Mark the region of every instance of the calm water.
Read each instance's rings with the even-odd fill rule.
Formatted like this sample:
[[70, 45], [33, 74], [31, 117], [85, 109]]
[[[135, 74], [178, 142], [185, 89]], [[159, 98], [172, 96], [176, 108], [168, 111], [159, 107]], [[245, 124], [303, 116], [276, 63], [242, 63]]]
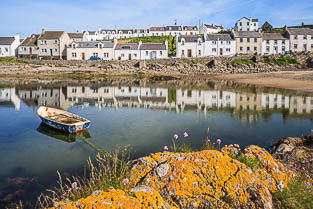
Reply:
[[184, 131], [188, 132], [190, 141], [195, 148], [200, 147], [206, 135], [207, 127], [211, 129], [211, 139], [221, 138], [223, 144], [237, 143], [243, 146], [254, 144], [261, 146], [265, 146], [278, 139], [288, 136], [299, 136], [308, 134], [313, 127], [313, 96], [299, 93], [276, 89], [262, 89], [225, 83], [213, 83], [209, 81], [196, 81], [182, 80], [174, 81], [120, 80], [93, 81], [72, 80], [68, 81], [21, 81], [9, 87], [0, 87], [0, 208], [14, 201], [29, 199], [37, 196], [39, 192], [55, 183], [58, 169], [65, 176], [82, 174], [82, 169], [88, 157], [97, 153], [78, 136], [64, 134], [42, 125], [40, 120], [36, 113], [36, 109], [41, 105], [57, 107], [90, 119], [92, 124], [88, 132], [83, 135], [97, 146], [110, 151], [115, 148], [117, 144], [121, 146], [131, 145], [135, 151], [135, 158], [161, 151], [164, 145], [171, 146], [171, 137], [175, 132], [181, 136]]

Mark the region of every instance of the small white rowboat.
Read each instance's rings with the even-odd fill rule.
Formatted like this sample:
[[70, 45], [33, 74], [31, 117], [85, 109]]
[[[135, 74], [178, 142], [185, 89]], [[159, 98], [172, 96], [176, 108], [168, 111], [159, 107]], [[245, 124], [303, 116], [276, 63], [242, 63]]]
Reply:
[[49, 126], [65, 132], [72, 133], [80, 132], [82, 131], [86, 131], [89, 127], [91, 122], [89, 120], [74, 114], [70, 113], [66, 111], [54, 108], [42, 106], [37, 110], [37, 113], [41, 119], [43, 123], [44, 123]]

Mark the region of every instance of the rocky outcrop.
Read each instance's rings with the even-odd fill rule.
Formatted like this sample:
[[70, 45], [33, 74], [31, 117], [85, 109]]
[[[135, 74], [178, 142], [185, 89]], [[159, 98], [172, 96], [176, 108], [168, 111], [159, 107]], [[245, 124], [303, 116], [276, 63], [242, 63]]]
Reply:
[[198, 152], [188, 153], [176, 153], [166, 152], [153, 154], [149, 156], [137, 159], [132, 169], [130, 181], [132, 185], [137, 185], [136, 187], [127, 191], [115, 190], [113, 189], [107, 192], [100, 191], [84, 199], [79, 200], [75, 202], [63, 203], [58, 203], [55, 208], [91, 208], [95, 205], [98, 209], [102, 207], [109, 208], [211, 208], [273, 208], [272, 201], [271, 192], [285, 188], [290, 180], [292, 175], [282, 164], [272, 158], [270, 154], [255, 146], [250, 146], [243, 151], [252, 158], [258, 158], [260, 162], [260, 168], [254, 170], [229, 156], [232, 152], [227, 148], [223, 148], [221, 152], [213, 150], [206, 150]]

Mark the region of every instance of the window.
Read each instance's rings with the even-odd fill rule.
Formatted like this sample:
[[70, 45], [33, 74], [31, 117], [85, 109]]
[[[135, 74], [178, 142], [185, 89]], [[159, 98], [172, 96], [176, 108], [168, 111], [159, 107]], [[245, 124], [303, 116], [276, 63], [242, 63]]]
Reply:
[[282, 45], [285, 45], [285, 40], [282, 40]]
[[257, 51], [257, 47], [254, 47], [254, 51]]
[[229, 41], [227, 41], [226, 44], [229, 45], [232, 43]]
[[212, 44], [215, 45], [216, 45], [216, 41], [212, 41]]
[[274, 40], [274, 44], [277, 45], [277, 40]]
[[256, 23], [254, 23], [254, 26], [256, 26]]
[[256, 43], [257, 42], [257, 38], [254, 38], [254, 42]]
[[122, 53], [121, 56], [122, 57], [126, 56]]
[[247, 47], [247, 51], [250, 51], [250, 47]]
[[148, 56], [148, 51], [146, 51], [146, 56]]
[[226, 48], [226, 52], [230, 52], [230, 48]]
[[307, 36], [305, 34], [303, 37], [304, 40], [307, 40]]
[[199, 40], [198, 43], [198, 45], [201, 45], [201, 40]]
[[242, 26], [242, 22], [240, 22], [239, 25]]
[[307, 48], [307, 45], [305, 44], [304, 43], [303, 47], [306, 51]]
[[294, 44], [294, 49], [297, 49], [297, 44]]
[[160, 52], [160, 56], [164, 55], [163, 54], [161, 50]]
[[108, 88], [104, 88], [104, 93], [109, 93], [109, 89]]
[[95, 57], [98, 57], [98, 53], [93, 53], [94, 58]]
[[41, 43], [42, 45], [46, 45], [47, 43], [47, 41], [46, 40], [42, 40]]
[[47, 51], [47, 49], [42, 49], [41, 52], [46, 53]]
[[26, 51], [27, 50], [25, 46], [23, 49], [23, 51]]
[[240, 47], [240, 51], [243, 51], [243, 47]]
[[296, 36], [295, 34], [294, 39], [297, 39], [297, 35]]
[[311, 44], [311, 49], [313, 49], [313, 44]]
[[216, 48], [212, 48], [212, 52], [216, 52]]
[[249, 22], [247, 22], [247, 26], [249, 26]]
[[201, 50], [199, 50], [198, 53], [199, 56], [201, 56]]
[[107, 58], [109, 57], [109, 53], [104, 53], [104, 57]]
[[182, 45], [186, 44], [184, 43], [186, 42], [182, 40]]
[[8, 52], [9, 51], [7, 47], [5, 48], [5, 52]]
[[55, 49], [55, 52], [59, 51], [57, 50], [59, 49]]
[[182, 50], [182, 55], [184, 55], [184, 50]]
[[223, 44], [223, 41], [221, 41], [221, 44]]
[[266, 48], [266, 52], [269, 52], [270, 51], [270, 47], [268, 45]]
[[243, 42], [243, 38], [240, 38], [240, 42]]
[[137, 54], [134, 54], [134, 57], [137, 57]]
[[54, 44], [57, 44], [58, 42], [58, 40], [54, 40]]
[[77, 57], [77, 54], [76, 53], [72, 53], [72, 57]]
[[247, 38], [247, 42], [250, 42], [250, 38]]
[[285, 46], [282, 46], [282, 51], [285, 52]]
[[270, 41], [268, 40], [266, 40], [266, 44], [270, 44]]

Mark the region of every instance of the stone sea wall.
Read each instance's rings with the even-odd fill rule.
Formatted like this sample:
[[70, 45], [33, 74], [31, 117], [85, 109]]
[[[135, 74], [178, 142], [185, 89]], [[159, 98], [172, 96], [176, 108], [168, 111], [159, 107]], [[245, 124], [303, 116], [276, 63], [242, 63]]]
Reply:
[[211, 150], [207, 150], [189, 153], [177, 153], [165, 152], [153, 154], [136, 160], [132, 168], [129, 181], [134, 187], [128, 190], [119, 190], [112, 188], [108, 191], [95, 191], [88, 197], [72, 202], [57, 202], [54, 208], [161, 208], [167, 209], [174, 208], [265, 208], [269, 209], [273, 208], [271, 192], [279, 190], [283, 190], [292, 179], [292, 173], [282, 164], [271, 156], [271, 154], [256, 146], [248, 146], [243, 152], [247, 158], [257, 158], [260, 163], [260, 167], [256, 169], [252, 169], [232, 157], [239, 153], [239, 148], [232, 146], [227, 147], [223, 147], [221, 151]]
[[[292, 55], [288, 56], [298, 61], [293, 64], [287, 62], [282, 64], [275, 61], [271, 64], [266, 57], [258, 56], [244, 56], [222, 57], [211, 57], [187, 59], [181, 59], [173, 58], [158, 60], [152, 60], [140, 61], [136, 60], [122, 61], [89, 61], [83, 61], [49, 60], [18, 60], [21, 61], [25, 61], [25, 64], [7, 63], [0, 63], [0, 74], [8, 74], [49, 73], [53, 74], [62, 73], [73, 73], [118, 74], [131, 74], [135, 73], [154, 74], [204, 74], [227, 73], [249, 73], [270, 72], [274, 72], [286, 70], [300, 70], [313, 68], [313, 53]], [[282, 56], [278, 55], [276, 56], [270, 56], [270, 59], [278, 59]]]

